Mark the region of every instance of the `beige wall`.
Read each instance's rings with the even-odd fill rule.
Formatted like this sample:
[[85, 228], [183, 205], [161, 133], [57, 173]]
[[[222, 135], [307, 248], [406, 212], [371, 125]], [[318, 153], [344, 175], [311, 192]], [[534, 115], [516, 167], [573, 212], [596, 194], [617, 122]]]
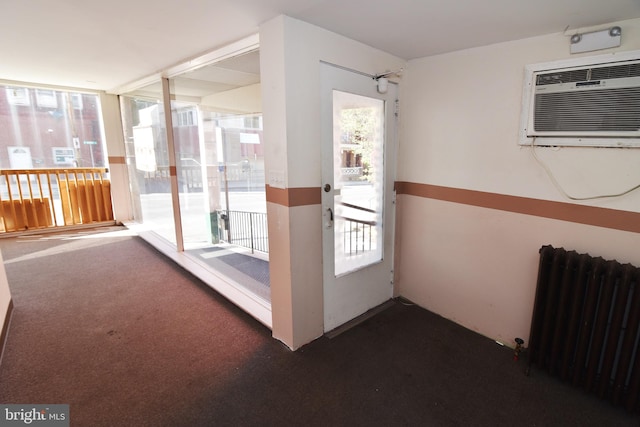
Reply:
[[[262, 97], [263, 101], [266, 177], [267, 183], [274, 191], [267, 190], [270, 245], [270, 259], [273, 323], [273, 335], [294, 350], [323, 334], [323, 303], [320, 190], [321, 183], [320, 98], [320, 60], [371, 74], [404, 67], [404, 61], [383, 52], [325, 30], [282, 15], [260, 27]], [[269, 196], [274, 193], [284, 195], [276, 201]]]
[[101, 93], [100, 98], [104, 124], [105, 136], [109, 158], [109, 167], [112, 189], [112, 202], [115, 220], [123, 223], [133, 220], [133, 212], [131, 203], [128, 170], [127, 170], [124, 138], [124, 134], [120, 112], [118, 96], [111, 94]]
[[11, 297], [10, 290], [5, 270], [2, 254], [0, 252], [0, 358], [1, 360], [4, 342], [6, 337], [6, 332], [9, 325], [9, 321], [11, 302]]
[[[525, 65], [569, 59], [569, 38], [562, 33], [472, 49], [410, 61], [402, 81], [401, 118], [398, 181], [454, 189], [474, 190], [481, 199], [484, 193], [562, 203], [570, 217], [571, 206], [585, 205], [621, 211], [640, 212], [640, 190], [622, 197], [576, 202], [563, 196], [533, 157], [531, 148], [519, 146], [518, 141], [524, 71]], [[441, 315], [492, 338], [512, 345], [516, 336], [528, 339], [537, 272], [538, 250], [544, 243], [640, 265], [640, 232], [620, 230], [543, 217], [536, 211], [517, 213], [485, 207], [471, 198], [454, 203], [414, 194], [399, 195], [396, 267], [397, 293]], [[578, 197], [621, 192], [640, 183], [640, 149], [565, 148], [557, 149], [539, 147], [536, 152], [566, 191]], [[578, 55], [582, 57], [640, 49], [640, 19], [614, 23], [624, 29], [621, 48]]]

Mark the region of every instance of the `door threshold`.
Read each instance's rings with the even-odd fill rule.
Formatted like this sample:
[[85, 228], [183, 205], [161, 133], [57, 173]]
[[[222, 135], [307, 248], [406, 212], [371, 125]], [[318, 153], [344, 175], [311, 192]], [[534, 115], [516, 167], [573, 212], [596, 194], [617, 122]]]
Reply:
[[391, 299], [386, 302], [378, 306], [371, 309], [357, 317], [330, 331], [325, 333], [325, 336], [332, 339], [365, 321], [390, 307], [395, 305], [395, 301]]

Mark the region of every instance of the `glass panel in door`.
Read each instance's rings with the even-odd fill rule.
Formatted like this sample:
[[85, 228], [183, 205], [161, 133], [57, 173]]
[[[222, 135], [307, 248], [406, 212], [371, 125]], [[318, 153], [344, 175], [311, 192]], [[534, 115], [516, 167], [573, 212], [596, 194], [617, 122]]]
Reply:
[[333, 90], [333, 118], [334, 128], [333, 143], [334, 165], [333, 169], [334, 191], [334, 215], [335, 275], [339, 276], [382, 260], [383, 239], [382, 228], [384, 189], [384, 100], [377, 99], [340, 91]]

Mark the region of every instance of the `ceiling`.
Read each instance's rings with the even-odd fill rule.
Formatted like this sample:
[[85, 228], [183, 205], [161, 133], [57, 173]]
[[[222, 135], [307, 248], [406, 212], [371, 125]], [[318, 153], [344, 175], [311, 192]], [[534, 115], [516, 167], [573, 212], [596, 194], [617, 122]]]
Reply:
[[[190, 102], [201, 103], [204, 97], [260, 83], [259, 51], [255, 50], [186, 72], [170, 79], [170, 91], [176, 100]], [[127, 92], [130, 95], [159, 99], [162, 99], [162, 86], [159, 80]]]
[[386, 0], [99, 0], [0, 0], [0, 13], [3, 17], [0, 33], [0, 79], [91, 89], [110, 90], [156, 73], [194, 57], [256, 33], [261, 23], [283, 14], [320, 26], [408, 60], [451, 51], [534, 36], [640, 17], [640, 0], [483, 0]]

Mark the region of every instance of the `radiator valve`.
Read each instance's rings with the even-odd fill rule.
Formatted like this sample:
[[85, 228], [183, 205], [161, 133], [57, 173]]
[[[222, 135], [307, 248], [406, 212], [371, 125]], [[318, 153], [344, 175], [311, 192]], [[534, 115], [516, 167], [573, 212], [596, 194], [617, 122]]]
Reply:
[[519, 358], [519, 356], [523, 348], [524, 340], [520, 338], [515, 338], [516, 346], [514, 352], [514, 359], [516, 362]]

